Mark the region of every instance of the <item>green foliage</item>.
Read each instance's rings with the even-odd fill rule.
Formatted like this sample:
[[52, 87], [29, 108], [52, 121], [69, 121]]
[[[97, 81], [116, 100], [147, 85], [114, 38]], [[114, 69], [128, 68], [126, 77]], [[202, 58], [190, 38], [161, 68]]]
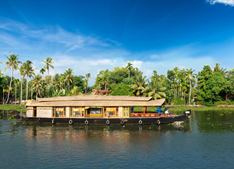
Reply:
[[125, 95], [134, 96], [134, 93], [133, 95], [132, 90], [129, 85], [128, 85], [121, 83], [119, 84], [117, 84], [114, 88], [111, 93], [111, 95]]
[[214, 106], [214, 104], [211, 100], [209, 101], [203, 102], [204, 106]]
[[172, 104], [175, 105], [185, 105], [186, 103], [186, 101], [184, 100], [174, 98], [172, 101]]

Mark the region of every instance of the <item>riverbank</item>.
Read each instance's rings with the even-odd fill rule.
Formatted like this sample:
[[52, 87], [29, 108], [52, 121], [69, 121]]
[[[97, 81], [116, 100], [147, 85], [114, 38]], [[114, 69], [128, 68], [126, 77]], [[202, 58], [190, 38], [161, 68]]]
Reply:
[[26, 112], [26, 108], [25, 105], [0, 105], [0, 110], [15, 110], [20, 112], [23, 111], [21, 112]]

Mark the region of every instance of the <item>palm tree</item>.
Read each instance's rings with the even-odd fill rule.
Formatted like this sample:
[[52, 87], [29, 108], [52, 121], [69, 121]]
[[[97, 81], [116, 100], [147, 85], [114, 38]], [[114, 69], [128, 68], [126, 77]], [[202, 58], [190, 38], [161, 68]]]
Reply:
[[130, 74], [132, 67], [133, 69], [132, 65], [134, 65], [130, 62], [127, 62], [127, 66], [126, 67], [128, 70], [128, 78], [130, 82]]
[[44, 79], [44, 74], [46, 70], [43, 68], [40, 70], [40, 72], [43, 76]]
[[27, 79], [26, 92], [26, 100], [28, 100], [28, 78], [30, 78], [34, 76], [35, 76], [34, 69], [32, 66], [33, 63], [29, 60], [28, 59], [25, 63], [23, 69], [24, 67], [25, 75], [27, 75]]
[[193, 71], [191, 67], [190, 69], [187, 69], [187, 78], [189, 81], [190, 86], [189, 97], [189, 104], [190, 106], [191, 92], [192, 87], [191, 83], [192, 79], [194, 81], [196, 81], [195, 76], [195, 74], [193, 74], [194, 70]]
[[8, 94], [7, 98], [6, 103], [8, 103], [10, 94], [11, 87], [13, 76], [13, 71], [19, 69], [18, 64], [22, 63], [20, 62], [22, 61], [18, 61], [18, 55], [12, 54], [10, 54], [10, 57], [6, 56], [8, 60], [9, 61], [4, 61], [4, 64], [5, 62], [7, 66], [5, 68], [5, 72], [9, 67], [11, 70], [11, 79], [9, 87]]
[[68, 81], [69, 91], [70, 89], [70, 83], [72, 83], [73, 79], [73, 70], [70, 68], [68, 68], [65, 72], [66, 77], [65, 80]]
[[59, 90], [59, 85], [60, 77], [58, 73], [56, 74], [55, 75], [53, 79], [53, 83], [55, 86], [56, 90]]
[[216, 65], [213, 69], [213, 72], [219, 72], [225, 77], [226, 76], [228, 71], [227, 70], [226, 68], [220, 68], [220, 63], [216, 63]]
[[38, 73], [32, 81], [32, 90], [36, 92], [36, 99], [39, 94], [40, 98], [41, 96], [42, 98], [41, 93], [43, 90], [43, 80], [41, 75], [39, 74]]
[[86, 74], [85, 85], [85, 93], [87, 93], [87, 90], [89, 78], [91, 78], [91, 74], [89, 73]]
[[164, 84], [166, 80], [166, 77], [160, 76], [158, 76], [154, 75], [151, 79], [151, 81], [149, 85], [143, 90], [143, 92], [147, 92], [147, 94], [149, 97], [153, 97], [155, 100], [158, 99], [162, 98], [166, 98], [166, 95], [164, 91], [166, 90], [166, 87], [163, 86], [166, 84]]
[[17, 95], [17, 90], [19, 83], [19, 79], [14, 79], [13, 82], [14, 80], [15, 92], [15, 103], [16, 105]]
[[21, 88], [20, 101], [20, 105], [22, 102], [22, 96], [23, 86], [23, 82], [25, 75], [25, 71], [24, 66], [25, 68], [25, 64], [23, 61], [23, 63], [20, 67], [21, 83]]
[[137, 96], [142, 96], [144, 92], [143, 92], [146, 86], [146, 82], [149, 81], [145, 78], [147, 77], [145, 75], [143, 78], [142, 73], [141, 73], [137, 75], [133, 81], [133, 84], [129, 86], [133, 89], [133, 93]]
[[100, 83], [104, 85], [104, 89], [106, 90], [109, 79], [110, 73], [108, 69], [104, 70], [101, 70], [99, 74], [97, 76], [96, 81], [99, 77], [99, 80], [100, 78], [99, 85]]
[[45, 64], [44, 69], [46, 69], [48, 73], [49, 76], [49, 69], [50, 67], [54, 69], [54, 66], [52, 64], [54, 63], [52, 58], [47, 57], [44, 61], [43, 59], [42, 62], [44, 62], [46, 65]]

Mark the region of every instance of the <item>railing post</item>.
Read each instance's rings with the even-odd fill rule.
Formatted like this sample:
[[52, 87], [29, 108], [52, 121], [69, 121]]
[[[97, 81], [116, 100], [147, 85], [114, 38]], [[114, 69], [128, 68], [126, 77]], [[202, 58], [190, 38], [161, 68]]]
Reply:
[[143, 117], [145, 117], [145, 115], [147, 107], [145, 105], [143, 108]]

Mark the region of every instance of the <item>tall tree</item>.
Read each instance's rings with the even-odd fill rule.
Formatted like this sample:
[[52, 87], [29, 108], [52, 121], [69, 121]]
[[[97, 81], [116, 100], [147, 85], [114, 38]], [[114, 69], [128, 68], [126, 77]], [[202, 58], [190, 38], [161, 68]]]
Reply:
[[26, 100], [28, 100], [28, 78], [30, 78], [34, 76], [35, 76], [34, 69], [32, 65], [33, 63], [29, 60], [28, 59], [25, 63], [23, 69], [24, 67], [25, 74], [27, 77], [26, 92]]
[[52, 58], [47, 57], [44, 61], [43, 59], [42, 62], [43, 62], [47, 65], [44, 66], [44, 69], [46, 69], [48, 73], [49, 76], [49, 68], [55, 69], [54, 68], [54, 66], [52, 64], [54, 63]]
[[166, 76], [158, 76], [156, 71], [154, 71], [154, 73], [152, 77], [151, 76], [151, 81], [147, 87], [142, 91], [145, 92], [146, 92], [148, 96], [153, 97], [156, 101], [156, 99], [165, 98], [166, 98], [166, 92], [165, 94], [166, 87], [165, 87], [167, 79]]
[[126, 67], [128, 71], [128, 77], [129, 79], [128, 79], [130, 83], [130, 75], [131, 69], [133, 68], [132, 65], [134, 65], [130, 62], [127, 62], [127, 66]]
[[10, 57], [6, 56], [8, 60], [3, 62], [6, 63], [7, 66], [5, 68], [5, 72], [9, 67], [11, 70], [11, 79], [9, 87], [8, 94], [7, 98], [6, 103], [8, 103], [10, 94], [10, 93], [12, 82], [14, 69], [15, 70], [19, 69], [19, 66], [18, 66], [21, 62], [22, 61], [18, 61], [18, 55], [12, 54], [10, 54]]
[[91, 77], [90, 73], [87, 73], [85, 77], [86, 77], [85, 82], [85, 93], [87, 93], [88, 85], [89, 78], [91, 78]]
[[228, 72], [226, 68], [220, 68], [220, 63], [216, 63], [216, 65], [213, 69], [214, 74], [215, 72], [219, 72], [225, 77], [226, 76]]
[[41, 94], [43, 90], [43, 80], [41, 75], [39, 74], [38, 73], [32, 81], [32, 90], [36, 92], [36, 97], [37, 99], [38, 95], [41, 97], [42, 97]]
[[72, 83], [73, 79], [73, 70], [70, 68], [68, 68], [65, 72], [65, 79], [68, 83], [69, 89], [70, 91], [70, 83]]
[[20, 85], [19, 79], [14, 79], [13, 81], [15, 88], [15, 94], [14, 92], [15, 96], [15, 103], [16, 105], [17, 95], [17, 90], [19, 83]]
[[22, 104], [23, 90], [23, 81], [26, 73], [25, 72], [25, 68], [24, 70], [25, 65], [24, 61], [20, 67], [21, 83], [20, 96], [20, 104]]
[[40, 72], [43, 76], [44, 79], [44, 74], [46, 70], [43, 68], [40, 70]]
[[144, 78], [141, 71], [133, 80], [133, 84], [129, 86], [133, 89], [133, 93], [137, 96], [141, 96], [145, 93], [143, 92], [145, 88], [147, 85], [148, 84], [146, 84], [148, 80], [147, 80], [145, 75]]
[[191, 95], [192, 85], [192, 81], [196, 81], [195, 77], [194, 70], [193, 71], [191, 67], [190, 69], [187, 69], [187, 78], [189, 81], [190, 88], [189, 93], [189, 104], [190, 106]]

